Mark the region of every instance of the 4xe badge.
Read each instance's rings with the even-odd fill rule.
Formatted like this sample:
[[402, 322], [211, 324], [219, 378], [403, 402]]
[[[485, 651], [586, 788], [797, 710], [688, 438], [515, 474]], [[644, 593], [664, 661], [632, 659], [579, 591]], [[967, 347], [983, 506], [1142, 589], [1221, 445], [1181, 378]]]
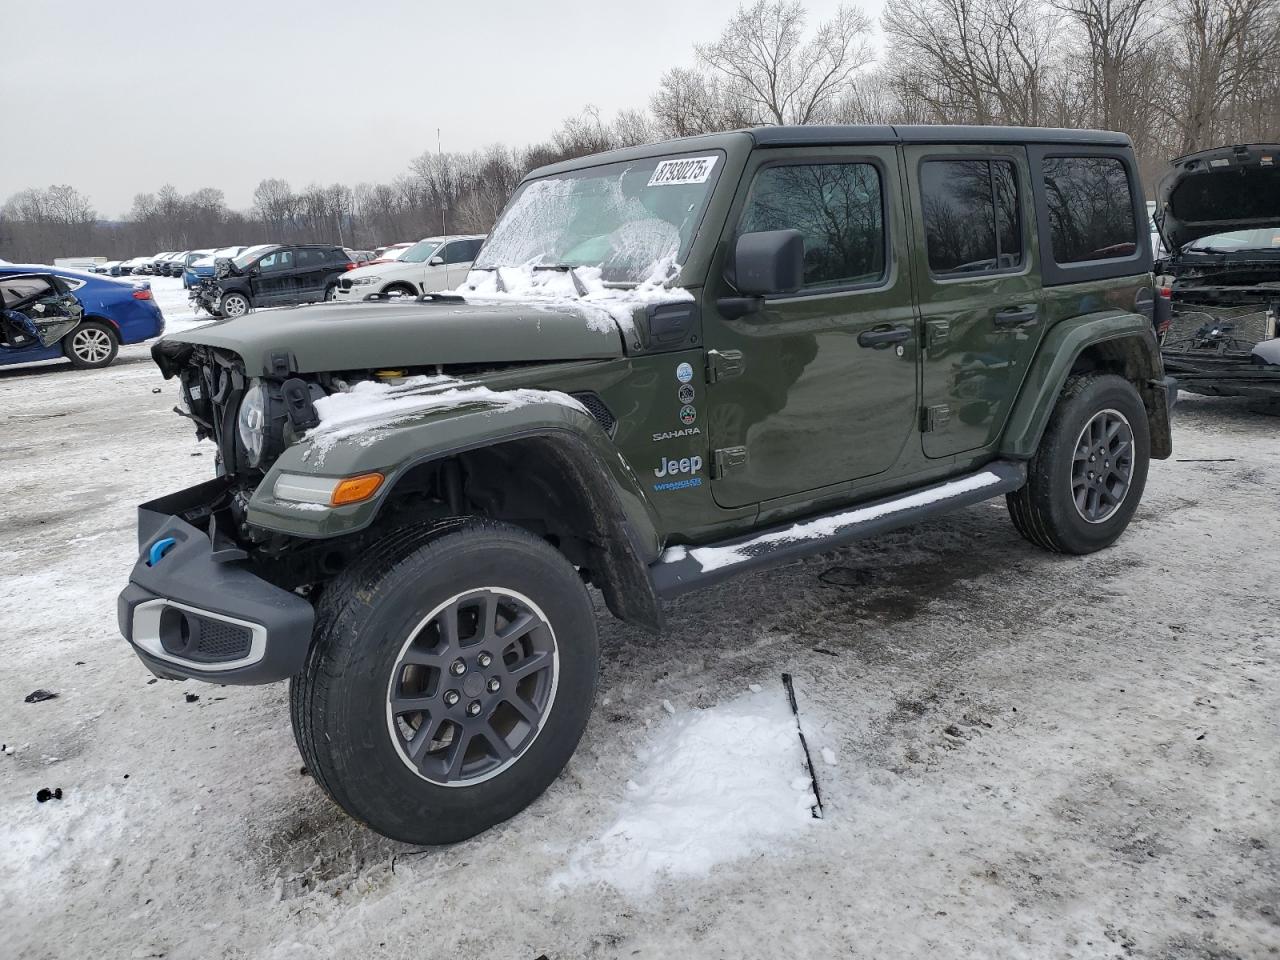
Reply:
[[683, 404], [691, 404], [695, 397], [695, 391], [692, 385], [687, 383], [681, 385], [678, 391], [678, 399]]
[[676, 376], [679, 382], [683, 384], [688, 384], [693, 378], [693, 368], [688, 362], [681, 362], [676, 369]]
[[686, 426], [692, 425], [696, 420], [697, 415], [695, 407], [688, 405], [681, 407], [679, 415], [681, 422]]
[[662, 458], [659, 467], [654, 470], [655, 477], [668, 479], [654, 485], [654, 491], [670, 491], [698, 487], [702, 485], [702, 478], [694, 475], [700, 472], [704, 460], [699, 455], [680, 459]]

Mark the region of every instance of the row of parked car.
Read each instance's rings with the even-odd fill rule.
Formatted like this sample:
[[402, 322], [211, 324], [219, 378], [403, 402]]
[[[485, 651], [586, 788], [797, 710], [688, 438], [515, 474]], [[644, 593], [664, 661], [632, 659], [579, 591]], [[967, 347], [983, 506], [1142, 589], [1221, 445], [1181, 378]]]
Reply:
[[[199, 264], [207, 268], [211, 276], [213, 261], [220, 257], [235, 257], [248, 248], [247, 244], [220, 248], [208, 248], [178, 251], [170, 251], [123, 260], [109, 261], [89, 267], [89, 272], [116, 277], [131, 276], [149, 276], [190, 277], [193, 267]], [[401, 250], [412, 244], [402, 242], [373, 250], [359, 250], [343, 248], [349, 260], [357, 265], [384, 256], [384, 251]]]
[[264, 244], [241, 249], [231, 248], [195, 263], [184, 272], [184, 281], [196, 306], [214, 316], [239, 317], [258, 307], [288, 305], [330, 300], [355, 301], [374, 295], [413, 296], [462, 284], [485, 237], [481, 235], [423, 237], [419, 242], [397, 244], [374, 251], [372, 258], [359, 262], [347, 248], [324, 244]]

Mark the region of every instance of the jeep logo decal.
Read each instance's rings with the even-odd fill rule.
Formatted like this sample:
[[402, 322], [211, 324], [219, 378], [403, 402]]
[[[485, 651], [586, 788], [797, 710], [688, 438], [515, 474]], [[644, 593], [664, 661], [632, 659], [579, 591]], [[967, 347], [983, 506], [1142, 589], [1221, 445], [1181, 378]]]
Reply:
[[665, 458], [661, 460], [660, 466], [654, 470], [655, 477], [675, 476], [681, 474], [691, 474], [699, 472], [703, 464], [703, 459], [699, 456], [688, 457], [677, 460]]

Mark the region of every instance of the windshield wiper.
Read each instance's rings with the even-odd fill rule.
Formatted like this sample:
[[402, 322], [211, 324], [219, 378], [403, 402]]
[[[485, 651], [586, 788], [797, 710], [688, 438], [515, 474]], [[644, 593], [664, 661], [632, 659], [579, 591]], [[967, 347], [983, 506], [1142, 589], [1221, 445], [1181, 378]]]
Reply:
[[577, 293], [580, 298], [587, 295], [589, 291], [576, 273], [576, 265], [564, 263], [556, 264], [541, 264], [532, 266], [534, 271], [554, 271], [567, 273], [571, 279]]
[[505, 282], [501, 274], [501, 267], [497, 266], [473, 266], [468, 269], [477, 271], [492, 272], [495, 274], [495, 284], [498, 292], [503, 293], [508, 292]]

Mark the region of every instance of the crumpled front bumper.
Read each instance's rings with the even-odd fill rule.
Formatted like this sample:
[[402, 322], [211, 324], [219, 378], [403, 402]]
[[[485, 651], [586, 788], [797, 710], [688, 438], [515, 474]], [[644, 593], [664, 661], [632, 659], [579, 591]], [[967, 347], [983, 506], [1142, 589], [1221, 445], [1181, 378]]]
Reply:
[[[142, 505], [138, 509], [139, 557], [118, 600], [119, 628], [143, 663], [159, 678], [193, 679], [222, 684], [260, 684], [286, 679], [301, 671], [311, 640], [315, 614], [310, 602], [255, 575], [242, 550], [219, 533], [216, 518], [207, 508], [226, 496], [227, 481], [216, 479]], [[201, 529], [184, 518], [207, 517], [208, 529]]]

